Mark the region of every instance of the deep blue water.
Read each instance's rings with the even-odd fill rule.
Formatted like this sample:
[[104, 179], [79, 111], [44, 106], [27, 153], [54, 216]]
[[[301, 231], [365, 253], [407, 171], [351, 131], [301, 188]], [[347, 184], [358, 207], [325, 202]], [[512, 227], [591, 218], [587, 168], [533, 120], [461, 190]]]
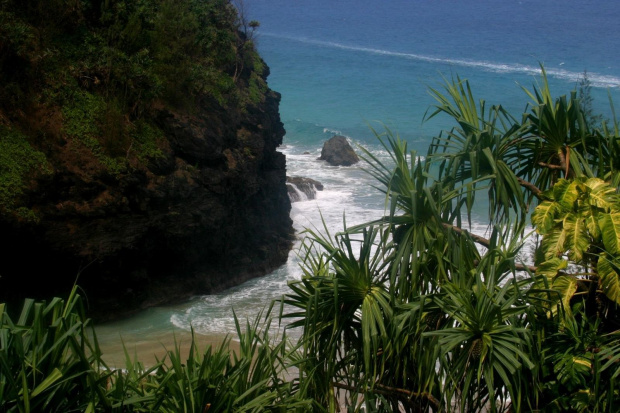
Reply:
[[[611, 91], [616, 101], [620, 101], [620, 3], [613, 1], [540, 1], [483, 0], [469, 1], [446, 0], [436, 1], [393, 0], [383, 2], [365, 0], [244, 0], [248, 16], [261, 22], [256, 36], [259, 50], [271, 68], [270, 86], [282, 94], [281, 115], [289, 132], [288, 141], [317, 138], [303, 135], [307, 130], [305, 124], [341, 131], [355, 139], [366, 139], [370, 136], [366, 123], [377, 120], [389, 124], [403, 136], [418, 141], [425, 141], [442, 127], [449, 127], [444, 119], [422, 124], [425, 111], [434, 101], [428, 93], [428, 87], [441, 88], [444, 77], [459, 76], [470, 80], [476, 96], [490, 103], [500, 103], [519, 116], [528, 100], [521, 87], [529, 87], [539, 79], [539, 64], [545, 65], [554, 92], [559, 95], [570, 93], [586, 69], [593, 86], [593, 94], [597, 108], [608, 115], [607, 90]], [[418, 149], [427, 149], [423, 142]]]
[[[260, 52], [270, 68], [269, 86], [282, 94], [281, 116], [287, 130], [282, 151], [286, 154], [288, 174], [308, 176], [324, 183], [325, 189], [316, 200], [295, 203], [291, 212], [295, 227], [300, 232], [306, 227], [321, 226], [321, 215], [333, 233], [341, 228], [344, 214], [348, 224], [360, 223], [382, 216], [385, 200], [372, 186], [372, 181], [359, 166], [347, 168], [330, 167], [316, 160], [323, 143], [335, 133], [345, 134], [355, 143], [363, 145], [380, 157], [384, 156], [368, 128], [368, 123], [381, 130], [381, 121], [397, 132], [424, 155], [431, 137], [453, 124], [443, 117], [423, 123], [424, 114], [433, 101], [427, 88], [441, 89], [444, 78], [459, 76], [470, 80], [475, 96], [493, 104], [501, 103], [519, 118], [529, 100], [521, 87], [529, 88], [540, 79], [539, 64], [545, 65], [554, 95], [571, 93], [586, 69], [592, 83], [595, 108], [610, 117], [607, 93], [611, 94], [620, 109], [620, 3], [615, 0], [581, 1], [571, 0], [469, 0], [387, 0], [382, 2], [369, 0], [244, 0], [247, 17], [262, 23], [254, 35]], [[186, 304], [150, 310], [132, 319], [100, 327], [98, 336], [113, 347], [121, 333], [127, 345], [138, 341], [159, 340], [173, 328], [188, 330], [191, 324], [198, 333], [214, 335], [234, 332], [232, 307], [240, 318], [254, 317], [267, 303], [287, 292], [287, 281], [300, 277], [296, 251], [292, 250], [288, 264], [269, 275], [216, 295], [199, 297]], [[487, 225], [481, 217], [474, 230], [483, 230]]]

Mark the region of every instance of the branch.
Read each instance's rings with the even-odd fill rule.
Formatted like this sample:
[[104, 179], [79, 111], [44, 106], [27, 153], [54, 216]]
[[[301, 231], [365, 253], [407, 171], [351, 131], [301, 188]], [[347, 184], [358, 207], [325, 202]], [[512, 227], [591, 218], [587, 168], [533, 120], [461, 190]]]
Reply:
[[[467, 234], [477, 243], [487, 248], [490, 248], [490, 241], [487, 239], [455, 226], [451, 225], [447, 223], [442, 223], [444, 228], [452, 230], [457, 233], [461, 235]], [[529, 271], [535, 273], [538, 268], [535, 266], [531, 266], [523, 264], [515, 264], [515, 271]]]
[[[412, 398], [419, 399], [421, 398], [427, 400], [438, 411], [440, 407], [440, 402], [431, 394], [427, 392], [414, 392], [409, 390], [387, 386], [379, 384], [376, 384], [374, 389], [372, 391], [375, 393], [389, 396], [392, 395], [400, 396], [404, 396], [410, 399]], [[337, 388], [362, 393], [362, 391], [352, 386], [335, 382], [333, 382], [332, 385]]]
[[560, 170], [564, 170], [564, 169], [561, 165], [551, 164], [543, 162], [538, 162], [538, 165], [549, 169]]
[[536, 198], [541, 199], [542, 199], [542, 192], [540, 189], [530, 182], [524, 180], [524, 179], [517, 177], [517, 179], [520, 185], [525, 188], [532, 192], [532, 193]]
[[[515, 267], [515, 271], [529, 271], [535, 273], [539, 267], [527, 265], [523, 264], [519, 264], [515, 263], [514, 265]], [[481, 262], [478, 260], [474, 260], [474, 264], [477, 265]]]
[[529, 265], [521, 264], [515, 264], [515, 270], [518, 271], [528, 271], [534, 273], [537, 271], [538, 267]]
[[569, 173], [570, 161], [570, 147], [566, 145], [566, 152], [565, 154], [562, 148], [559, 149], [557, 154], [559, 159], [561, 168], [565, 173], [565, 178], [567, 178]]
[[478, 235], [472, 233], [468, 231], [452, 225], [447, 223], [442, 223], [442, 224], [446, 229], [450, 229], [461, 235], [465, 235], [468, 234], [474, 241], [475, 242], [487, 248], [490, 248], [490, 242], [489, 240]]

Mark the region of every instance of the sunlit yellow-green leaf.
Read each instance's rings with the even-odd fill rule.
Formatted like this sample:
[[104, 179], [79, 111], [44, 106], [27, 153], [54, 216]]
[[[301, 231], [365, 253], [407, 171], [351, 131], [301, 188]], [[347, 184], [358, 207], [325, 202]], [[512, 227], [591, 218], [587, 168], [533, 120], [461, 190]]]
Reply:
[[35, 397], [39, 394], [45, 391], [49, 388], [58, 380], [63, 376], [62, 372], [58, 368], [54, 368], [50, 375], [43, 380], [32, 392], [31, 397]]
[[559, 204], [563, 211], [569, 211], [573, 209], [573, 206], [578, 196], [577, 188], [576, 187], [577, 183], [574, 181], [568, 181], [564, 179], [560, 179], [553, 187], [553, 193], [555, 201]]
[[545, 201], [537, 206], [531, 217], [532, 223], [536, 229], [538, 233], [543, 235], [547, 233], [554, 226], [555, 222], [554, 220], [559, 208], [558, 204], [555, 202], [549, 201]]
[[567, 261], [559, 257], [555, 257], [537, 266], [536, 274], [545, 276], [549, 279], [553, 279], [557, 274], [561, 270], [567, 268]]
[[618, 262], [617, 258], [609, 257], [606, 253], [602, 253], [599, 259], [597, 268], [600, 280], [601, 287], [609, 299], [619, 304], [620, 304], [620, 267], [619, 269], [620, 262]]
[[565, 251], [564, 244], [565, 246], [566, 232], [562, 229], [554, 229], [554, 230], [545, 235], [541, 244], [542, 249], [544, 253], [546, 260], [561, 256]]
[[570, 310], [570, 300], [574, 295], [578, 288], [577, 280], [574, 276], [570, 275], [561, 275], [554, 279], [552, 286], [552, 289], [556, 291], [559, 295], [563, 305], [565, 309]]
[[600, 214], [595, 208], [591, 208], [588, 214], [584, 214], [586, 226], [592, 240], [596, 243], [600, 242], [601, 235], [601, 231], [599, 225]]
[[573, 357], [573, 359], [574, 363], [585, 366], [587, 369], [591, 369], [591, 363], [587, 358], [583, 357]]
[[569, 258], [577, 262], [582, 260], [584, 252], [586, 252], [590, 245], [590, 241], [585, 221], [583, 218], [574, 214], [568, 214], [563, 222], [563, 226], [565, 233], [565, 242], [564, 246], [565, 250], [568, 250]]
[[589, 194], [589, 200], [591, 204], [599, 208], [608, 209], [612, 208], [613, 203], [618, 203], [617, 197], [615, 193], [615, 189], [610, 185], [601, 179], [595, 178], [591, 178], [586, 181], [586, 184], [591, 190]]
[[620, 253], [620, 213], [605, 214], [600, 221], [599, 221], [602, 235], [603, 243], [607, 252], [611, 254], [616, 254]]

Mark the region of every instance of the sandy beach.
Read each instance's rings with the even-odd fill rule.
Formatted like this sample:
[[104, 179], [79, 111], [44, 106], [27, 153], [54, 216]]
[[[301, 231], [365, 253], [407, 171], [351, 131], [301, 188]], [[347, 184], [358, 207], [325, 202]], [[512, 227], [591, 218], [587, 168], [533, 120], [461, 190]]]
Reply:
[[[97, 326], [96, 333], [103, 356], [103, 360], [112, 368], [124, 368], [126, 358], [125, 349], [132, 360], [138, 360], [146, 366], [151, 366], [164, 358], [167, 352], [173, 350], [178, 345], [181, 349], [183, 357], [187, 356], [191, 342], [191, 332], [172, 328], [168, 331], [148, 331], [120, 329], [117, 323]], [[210, 346], [214, 348], [218, 346], [226, 340], [226, 335], [215, 334], [207, 335], [195, 333], [194, 336], [199, 349], [202, 352]], [[238, 342], [229, 339], [229, 346], [234, 350], [238, 350]]]

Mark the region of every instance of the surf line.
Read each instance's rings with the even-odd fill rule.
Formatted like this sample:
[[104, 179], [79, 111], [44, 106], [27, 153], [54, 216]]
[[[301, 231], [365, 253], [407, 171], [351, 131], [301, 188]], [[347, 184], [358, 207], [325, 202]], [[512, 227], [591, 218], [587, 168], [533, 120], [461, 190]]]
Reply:
[[[444, 58], [408, 53], [349, 45], [335, 42], [324, 41], [300, 37], [282, 35], [266, 32], [261, 32], [260, 35], [277, 38], [319, 46], [338, 49], [407, 59], [440, 64], [456, 66], [476, 68], [491, 72], [502, 73], [516, 73], [537, 76], [541, 74], [541, 67], [518, 64], [492, 63], [494, 62]], [[588, 72], [588, 76], [592, 87], [603, 88], [620, 88], [620, 78], [614, 76], [604, 75], [592, 72]], [[583, 78], [583, 72], [577, 72], [561, 69], [546, 68], [547, 75], [564, 81], [577, 82]]]

